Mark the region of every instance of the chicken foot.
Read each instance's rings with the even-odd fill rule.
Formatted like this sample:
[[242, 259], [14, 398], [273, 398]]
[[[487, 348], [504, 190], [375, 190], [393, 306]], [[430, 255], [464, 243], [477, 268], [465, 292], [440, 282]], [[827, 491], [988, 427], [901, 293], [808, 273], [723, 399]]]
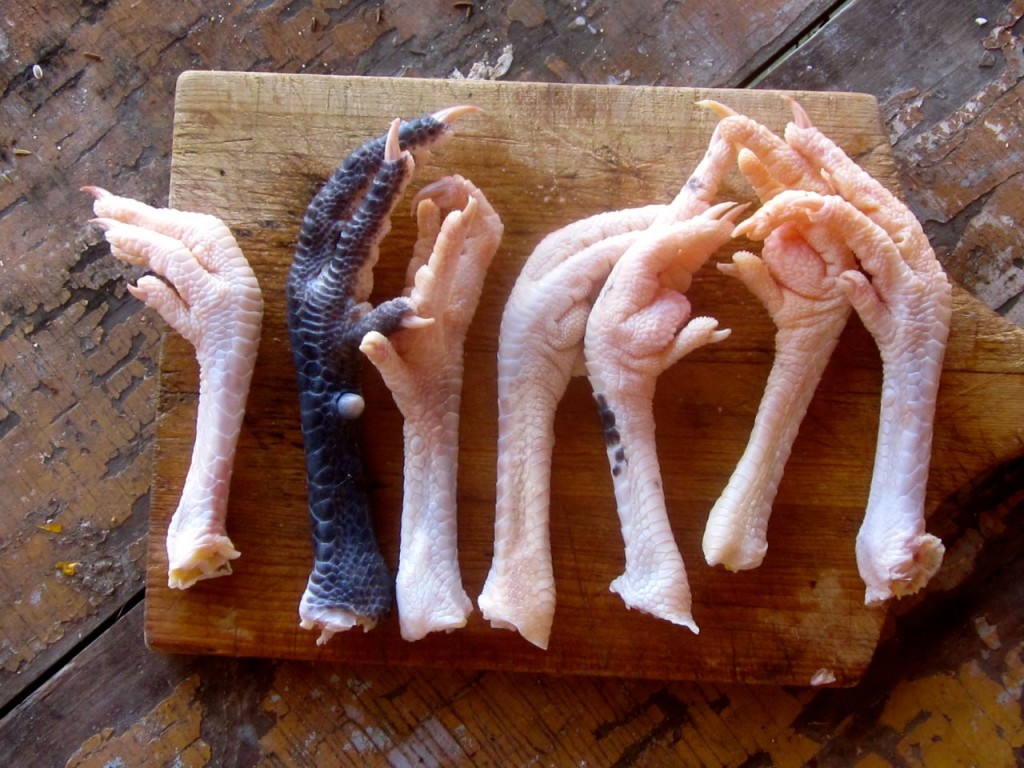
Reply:
[[[401, 540], [396, 592], [401, 634], [405, 640], [417, 640], [434, 631], [450, 631], [464, 625], [473, 605], [463, 589], [458, 559], [456, 513], [456, 484], [458, 469], [459, 408], [462, 388], [464, 340], [481, 295], [484, 277], [500, 243], [503, 228], [499, 217], [480, 190], [461, 177], [453, 175], [422, 189], [414, 202], [420, 232], [410, 269], [409, 307], [419, 317], [433, 321], [418, 328], [398, 330], [389, 338], [374, 330], [363, 338], [360, 348], [380, 372], [404, 417], [405, 457]], [[451, 211], [442, 220], [442, 208]]]
[[[725, 489], [712, 508], [705, 529], [703, 548], [707, 563], [737, 570], [759, 567], [767, 550], [767, 527], [778, 488], [801, 423], [849, 315], [850, 305], [837, 283], [838, 275], [857, 266], [846, 246], [835, 243], [820, 229], [785, 226], [773, 228], [755, 214], [737, 227], [733, 234], [765, 241], [760, 258], [744, 250], [734, 255], [732, 263], [717, 265], [721, 271], [737, 278], [760, 300], [777, 326], [774, 360], [748, 443]], [[721, 134], [738, 148], [738, 164], [763, 202], [787, 189], [796, 188], [828, 194], [832, 189], [815, 164], [756, 122], [715, 102], [702, 102], [722, 117]], [[812, 133], [817, 131], [797, 103], [790, 99], [794, 125]]]
[[[919, 591], [939, 568], [945, 548], [939, 539], [925, 532], [924, 507], [937, 396], [952, 311], [952, 288], [919, 222], [905, 204], [850, 159], [839, 147], [819, 132], [795, 121], [786, 128], [786, 142], [814, 165], [846, 204], [828, 204], [810, 219], [825, 222], [840, 240], [845, 240], [855, 252], [863, 271], [849, 270], [841, 275], [838, 283], [878, 345], [883, 363], [882, 399], [874, 468], [865, 517], [857, 537], [857, 564], [866, 585], [865, 601], [870, 604]], [[809, 203], [805, 207], [813, 210], [818, 203]]]
[[866, 586], [865, 603], [872, 604], [913, 593], [922, 588], [940, 567], [944, 550], [941, 540], [925, 531], [924, 505], [933, 431], [934, 413], [951, 313], [951, 287], [911, 213], [903, 215], [887, 206], [902, 205], [893, 196], [868, 187], [868, 191], [842, 183], [840, 172], [830, 174], [834, 184], [854, 199], [801, 192], [783, 193], [768, 205], [762, 216], [776, 226], [789, 222], [823, 227], [852, 250], [865, 271], [847, 270], [838, 277], [838, 284], [878, 344], [884, 369], [876, 456], [865, 517], [857, 537], [856, 548], [858, 567]]
[[570, 224], [545, 237], [534, 250], [521, 271], [505, 307], [499, 337], [498, 368], [498, 400], [499, 424], [494, 559], [477, 604], [494, 627], [517, 630], [527, 641], [545, 650], [548, 646], [556, 602], [550, 543], [550, 491], [555, 412], [572, 376], [584, 374], [583, 342], [587, 321], [596, 296], [616, 261], [653, 223], [667, 224], [697, 215], [709, 207], [727, 167], [730, 145], [714, 141], [673, 202], [603, 213]]
[[[545, 650], [548, 646], [556, 599], [550, 545], [549, 520], [551, 465], [555, 437], [554, 426], [556, 408], [580, 362], [585, 325], [594, 296], [616, 260], [636, 238], [637, 232], [626, 231], [604, 238], [599, 238], [534, 282], [526, 277], [525, 266], [505, 307], [499, 335], [498, 372], [498, 449], [494, 551], [493, 561], [478, 601], [482, 614], [495, 627], [517, 630], [527, 641]], [[604, 223], [624, 223], [608, 217]], [[639, 220], [648, 226], [653, 217]]]
[[84, 187], [94, 198], [95, 223], [103, 228], [115, 258], [153, 271], [127, 288], [194, 346], [199, 370], [199, 394], [195, 443], [180, 499], [167, 530], [168, 587], [184, 589], [201, 580], [231, 574], [231, 561], [240, 556], [226, 531], [227, 506], [234, 458], [259, 344], [263, 303], [257, 279], [226, 224], [214, 216], [171, 209], [157, 209], [131, 199], [117, 196], [97, 187]]
[[388, 231], [390, 214], [414, 170], [414, 154], [424, 154], [452, 135], [451, 121], [471, 108], [457, 107], [404, 123], [395, 120], [387, 133], [352, 152], [307, 206], [286, 287], [289, 334], [297, 376], [307, 469], [308, 499], [314, 549], [314, 565], [299, 607], [301, 627], [321, 630], [317, 643], [323, 644], [335, 633], [359, 625], [368, 631], [390, 611], [393, 589], [391, 575], [375, 539], [366, 486], [358, 421], [365, 407], [361, 392], [359, 344], [371, 330], [387, 336], [401, 328], [422, 324], [405, 296], [371, 307], [369, 301], [379, 244]]
[[738, 226], [734, 234], [766, 239], [761, 258], [749, 252], [738, 252], [731, 263], [718, 265], [721, 271], [736, 277], [761, 301], [776, 324], [775, 356], [747, 445], [727, 485], [711, 509], [704, 534], [703, 549], [708, 565], [721, 564], [733, 571], [759, 567], [767, 550], [767, 528], [778, 487], [800, 426], [849, 315], [850, 303], [835, 285], [839, 273], [856, 265], [847, 250], [788, 226], [766, 232], [754, 229], [755, 217]]
[[[677, 224], [651, 227], [631, 246], [614, 267], [587, 321], [584, 348], [587, 370], [601, 418], [625, 547], [625, 572], [611, 583], [611, 590], [619, 594], [627, 605], [698, 632], [691, 611], [691, 596], [685, 567], [668, 520], [654, 436], [653, 398], [657, 376], [695, 348], [724, 339], [730, 332], [717, 329], [717, 321], [707, 317], [690, 318], [690, 304], [681, 291], [688, 287], [683, 275], [695, 273], [714, 251], [730, 238], [736, 216], [743, 209], [729, 202], [709, 208], [704, 213]], [[670, 272], [675, 290], [663, 282]]]

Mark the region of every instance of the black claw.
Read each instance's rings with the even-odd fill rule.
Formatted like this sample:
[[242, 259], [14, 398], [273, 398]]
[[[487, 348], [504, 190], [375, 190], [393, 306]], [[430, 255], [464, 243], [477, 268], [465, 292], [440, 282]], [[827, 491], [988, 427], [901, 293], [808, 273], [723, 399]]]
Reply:
[[[309, 204], [301, 228], [295, 258], [296, 266], [306, 280], [310, 274], [321, 271], [326, 260], [334, 253], [339, 234], [377, 175], [383, 161], [387, 133], [354, 150], [335, 171]], [[414, 120], [402, 122], [399, 128], [399, 148], [413, 153], [433, 145], [452, 131], [451, 124], [439, 121], [429, 114]]]

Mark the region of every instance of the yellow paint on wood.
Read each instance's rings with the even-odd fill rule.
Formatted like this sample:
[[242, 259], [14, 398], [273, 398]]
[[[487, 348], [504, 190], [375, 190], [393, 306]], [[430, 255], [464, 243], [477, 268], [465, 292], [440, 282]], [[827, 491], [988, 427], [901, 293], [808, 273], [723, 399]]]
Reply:
[[[949, 767], [997, 768], [1015, 764], [1014, 750], [1024, 747], [1024, 727], [1019, 699], [1008, 695], [1004, 684], [991, 678], [975, 658], [962, 665], [954, 675], [937, 674], [903, 683], [892, 692], [878, 723], [903, 735], [896, 747], [898, 756], [909, 766], [943, 765]], [[1019, 652], [1006, 660], [1007, 672], [1012, 676], [1019, 673]]]
[[261, 737], [260, 748], [267, 768], [318, 766], [379, 766], [411, 763], [472, 764], [607, 765], [615, 764], [740, 766], [756, 755], [777, 768], [806, 766], [823, 745], [795, 731], [792, 725], [815, 693], [769, 686], [673, 684], [626, 680], [491, 674], [475, 677], [456, 672], [409, 673], [401, 669], [333, 667], [286, 662], [277, 667], [274, 682], [260, 706], [274, 718], [274, 725]]
[[86, 740], [66, 764], [66, 768], [103, 768], [110, 766], [174, 765], [183, 768], [200, 768], [207, 765], [211, 757], [211, 747], [201, 737], [202, 707], [195, 697], [201, 680], [198, 675], [193, 675], [180, 683], [171, 694], [126, 730], [118, 735], [113, 727], [106, 727]]
[[887, 760], [876, 754], [869, 754], [857, 762], [853, 768], [893, 768], [893, 764]]

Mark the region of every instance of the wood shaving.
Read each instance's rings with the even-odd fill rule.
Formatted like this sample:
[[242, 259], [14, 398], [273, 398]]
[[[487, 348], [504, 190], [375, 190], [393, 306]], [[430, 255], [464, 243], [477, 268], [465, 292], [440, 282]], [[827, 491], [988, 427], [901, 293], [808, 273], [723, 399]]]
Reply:
[[505, 46], [493, 65], [484, 60], [473, 63], [468, 74], [464, 74], [457, 68], [451, 72], [448, 79], [461, 80], [496, 80], [507, 74], [513, 62], [514, 52], [513, 46], [510, 44]]

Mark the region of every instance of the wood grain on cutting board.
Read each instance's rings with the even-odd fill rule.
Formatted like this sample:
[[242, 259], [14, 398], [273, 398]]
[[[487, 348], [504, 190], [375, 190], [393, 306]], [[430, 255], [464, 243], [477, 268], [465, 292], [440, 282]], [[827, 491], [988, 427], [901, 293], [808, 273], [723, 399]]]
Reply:
[[[400, 639], [395, 616], [371, 632], [338, 635], [322, 648], [298, 625], [297, 606], [311, 565], [301, 433], [284, 314], [283, 286], [304, 208], [319, 185], [353, 147], [383, 132], [393, 117], [409, 118], [458, 103], [474, 103], [485, 112], [459, 121], [456, 137], [419, 168], [412, 189], [448, 173], [461, 173], [481, 187], [505, 222], [505, 235], [467, 341], [459, 479], [460, 560], [468, 594], [478, 596], [491, 561], [496, 453], [496, 338], [504, 302], [526, 257], [545, 233], [595, 212], [671, 199], [703, 153], [716, 120], [693, 102], [713, 97], [781, 132], [789, 110], [776, 91], [735, 91], [189, 72], [178, 81], [170, 204], [216, 214], [231, 225], [263, 286], [266, 309], [260, 355], [232, 481], [228, 529], [241, 554], [230, 577], [204, 581], [184, 593], [167, 589], [163, 538], [190, 460], [198, 385], [192, 348], [168, 331], [162, 356], [156, 477], [150, 530], [146, 630], [150, 647], [170, 651], [685, 679], [740, 680], [806, 685], [819, 670], [829, 670], [840, 684], [852, 684], [862, 675], [877, 642], [886, 611], [865, 606], [852, 548], [869, 486], [877, 426], [881, 366], [873, 342], [855, 319], [842, 337], [800, 433], [775, 505], [766, 560], [758, 570], [735, 574], [704, 565], [700, 544], [705, 519], [746, 444], [773, 355], [771, 320], [741, 285], [705, 265], [688, 294], [697, 314], [711, 314], [734, 333], [725, 342], [689, 355], [660, 378], [654, 407], [668, 510], [689, 571], [700, 635], [630, 610], [607, 587], [623, 566], [622, 547], [601, 432], [586, 380], [574, 380], [558, 412], [552, 486], [552, 540], [558, 603], [549, 651], [540, 651], [512, 632], [493, 629], [475, 612], [466, 628], [410, 644]], [[1022, 451], [1024, 334], [959, 291], [938, 411], [928, 508], [933, 510], [972, 479]], [[392, 567], [396, 564], [402, 481], [401, 416], [369, 364], [364, 423], [378, 537]], [[854, 94], [795, 93], [815, 123], [892, 189], [895, 175], [873, 97]], [[376, 297], [399, 293], [416, 231], [401, 204], [376, 268]], [[750, 189], [733, 173], [720, 190], [720, 200], [753, 201]], [[725, 260], [745, 241], [723, 249], [714, 259]]]

